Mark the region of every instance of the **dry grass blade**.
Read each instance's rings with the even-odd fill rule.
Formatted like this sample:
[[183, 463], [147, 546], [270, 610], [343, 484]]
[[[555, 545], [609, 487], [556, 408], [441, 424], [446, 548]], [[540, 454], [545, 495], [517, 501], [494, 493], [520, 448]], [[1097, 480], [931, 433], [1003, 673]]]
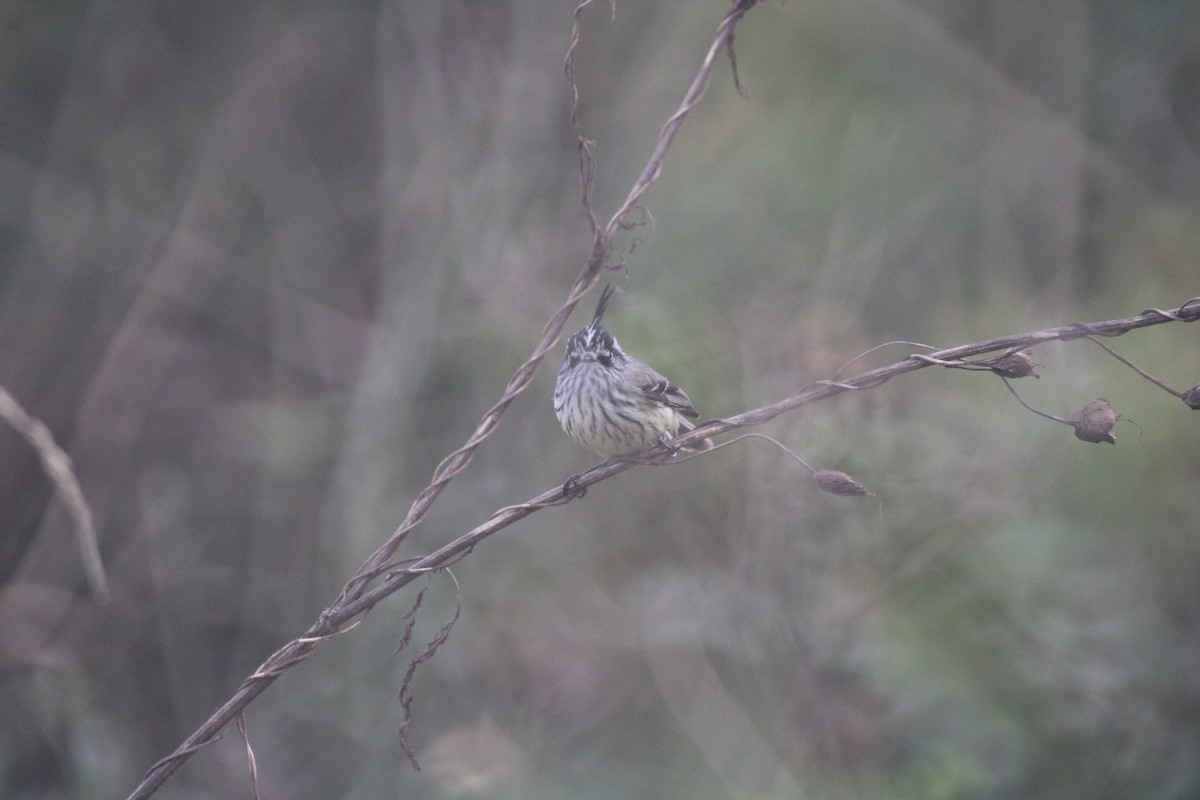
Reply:
[[76, 476], [70, 456], [54, 441], [52, 433], [46, 425], [31, 415], [4, 389], [0, 387], [0, 415], [27, 440], [37, 453], [47, 475], [54, 484], [57, 492], [72, 517], [78, 545], [88, 581], [96, 598], [104, 604], [109, 598], [109, 588], [99, 549], [91, 511]]

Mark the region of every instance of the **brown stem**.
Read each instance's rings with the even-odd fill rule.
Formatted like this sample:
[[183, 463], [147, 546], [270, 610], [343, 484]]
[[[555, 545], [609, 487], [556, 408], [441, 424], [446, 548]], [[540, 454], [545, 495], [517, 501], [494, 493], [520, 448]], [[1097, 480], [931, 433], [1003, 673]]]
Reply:
[[[560, 484], [525, 502], [496, 510], [488, 520], [435, 551], [389, 574], [379, 584], [350, 598], [344, 596], [323, 612], [305, 635], [284, 645], [244, 682], [234, 695], [189, 737], [173, 754], [154, 765], [128, 800], [139, 800], [151, 796], [194, 752], [209, 743], [284, 671], [296, 665], [329, 639], [346, 631], [344, 626], [420, 576], [441, 569], [459, 560], [487, 537], [544, 508], [573, 502], [579, 494], [564, 495]], [[671, 441], [679, 449], [729, 430], [762, 424], [788, 411], [846, 392], [877, 387], [896, 376], [933, 365], [929, 361], [910, 356], [904, 360], [838, 381], [817, 381], [789, 397], [726, 419], [712, 420]], [[1046, 342], [1074, 339], [1085, 335], [1076, 323], [1058, 327], [997, 338], [932, 353], [933, 360], [951, 361], [1012, 348], [1023, 348]], [[1200, 304], [1190, 301], [1173, 312], [1150, 311], [1136, 316], [1093, 323], [1087, 327], [1108, 336], [1118, 336], [1133, 330], [1171, 322], [1192, 322], [1200, 320]], [[661, 445], [646, 451], [647, 458], [613, 458], [578, 476], [575, 485], [581, 490], [638, 465], [652, 462]]]

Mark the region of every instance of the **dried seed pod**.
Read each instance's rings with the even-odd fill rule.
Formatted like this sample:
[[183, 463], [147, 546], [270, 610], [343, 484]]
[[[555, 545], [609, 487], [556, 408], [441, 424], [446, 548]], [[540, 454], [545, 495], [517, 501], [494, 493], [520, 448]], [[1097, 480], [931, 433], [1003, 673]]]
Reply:
[[1097, 398], [1087, 404], [1073, 415], [1070, 421], [1075, 430], [1075, 434], [1078, 439], [1091, 443], [1099, 443], [1104, 442], [1115, 444], [1115, 436], [1111, 431], [1119, 418], [1105, 398]]
[[1197, 384], [1183, 394], [1182, 399], [1192, 410], [1200, 410], [1200, 384]]
[[834, 470], [818, 470], [813, 476], [819, 488], [824, 491], [841, 496], [861, 496], [870, 494], [864, 486], [846, 473]]
[[1037, 378], [1041, 377], [1034, 371], [1038, 365], [1032, 359], [1026, 351], [1017, 351], [997, 358], [987, 364], [992, 371], [1005, 378], [1016, 379], [1031, 376]]

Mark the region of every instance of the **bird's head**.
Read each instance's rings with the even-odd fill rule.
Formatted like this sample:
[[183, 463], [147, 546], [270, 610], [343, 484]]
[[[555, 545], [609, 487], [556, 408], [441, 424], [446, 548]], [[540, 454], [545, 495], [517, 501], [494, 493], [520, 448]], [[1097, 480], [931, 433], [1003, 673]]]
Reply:
[[611, 367], [615, 359], [623, 358], [624, 354], [613, 335], [600, 322], [614, 291], [611, 284], [606, 286], [601, 295], [592, 321], [567, 339], [565, 359], [573, 365], [582, 362], [594, 362], [606, 367]]

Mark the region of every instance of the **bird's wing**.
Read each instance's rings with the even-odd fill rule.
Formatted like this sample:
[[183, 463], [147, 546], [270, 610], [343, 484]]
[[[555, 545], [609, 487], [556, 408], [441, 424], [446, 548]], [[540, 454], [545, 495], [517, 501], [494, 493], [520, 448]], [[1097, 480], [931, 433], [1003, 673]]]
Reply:
[[654, 401], [674, 409], [686, 417], [696, 418], [700, 416], [685, 392], [662, 376], [655, 373], [647, 380], [639, 384], [639, 388], [646, 397]]

